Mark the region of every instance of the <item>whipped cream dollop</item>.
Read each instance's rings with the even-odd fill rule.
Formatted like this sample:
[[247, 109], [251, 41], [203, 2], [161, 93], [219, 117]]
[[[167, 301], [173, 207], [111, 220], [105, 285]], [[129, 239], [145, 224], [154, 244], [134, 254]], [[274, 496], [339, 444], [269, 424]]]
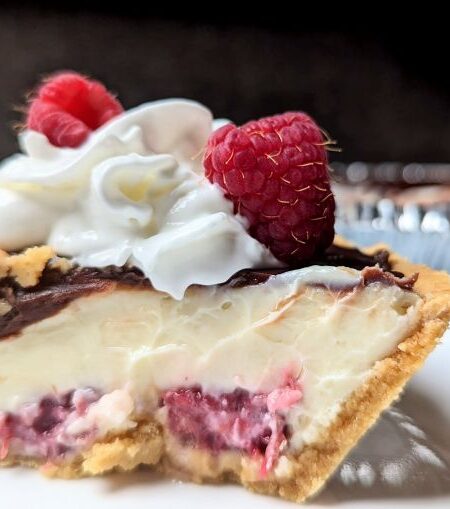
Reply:
[[211, 285], [223, 282], [241, 269], [274, 266], [279, 264], [266, 248], [248, 234], [244, 218], [234, 214], [232, 203], [223, 196], [222, 191], [203, 176], [202, 151], [215, 125], [210, 111], [198, 103], [186, 100], [165, 100], [145, 104], [122, 114], [98, 129], [78, 148], [59, 148], [51, 145], [45, 135], [34, 131], [25, 131], [18, 136], [22, 153], [7, 158], [0, 166], [0, 249], [17, 250], [36, 244], [50, 244], [58, 254], [71, 257], [78, 265], [96, 267], [132, 265], [142, 270], [157, 290], [164, 291], [181, 300], [187, 287], [193, 284]]

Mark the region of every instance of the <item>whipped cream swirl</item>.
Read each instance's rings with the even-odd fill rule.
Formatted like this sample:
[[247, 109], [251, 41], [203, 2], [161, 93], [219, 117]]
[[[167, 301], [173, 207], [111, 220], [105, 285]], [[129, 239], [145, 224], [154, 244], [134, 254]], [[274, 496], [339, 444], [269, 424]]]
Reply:
[[53, 147], [44, 135], [33, 131], [26, 131], [18, 135], [22, 153], [11, 156], [0, 165], [0, 249], [17, 250], [33, 244], [50, 244], [58, 254], [70, 257], [81, 266], [133, 265], [142, 270], [157, 290], [164, 291], [181, 300], [187, 287], [193, 284], [211, 285], [224, 282], [240, 269], [279, 265], [266, 248], [247, 233], [244, 218], [234, 214], [232, 206], [219, 189], [204, 178], [200, 154], [214, 125], [210, 111], [196, 102], [184, 100], [164, 100], [146, 104], [123, 113], [95, 131], [83, 145], [75, 149]]

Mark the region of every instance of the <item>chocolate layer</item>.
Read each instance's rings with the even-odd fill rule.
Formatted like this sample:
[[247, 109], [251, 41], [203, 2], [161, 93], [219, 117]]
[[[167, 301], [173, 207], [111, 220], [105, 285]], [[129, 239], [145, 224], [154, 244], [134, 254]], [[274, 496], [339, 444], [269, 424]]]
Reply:
[[[111, 291], [118, 287], [152, 288], [151, 284], [139, 269], [127, 267], [87, 268], [76, 267], [64, 274], [58, 270], [46, 268], [37, 286], [30, 288], [23, 288], [10, 278], [0, 279], [0, 297], [10, 305], [11, 309], [0, 317], [0, 339], [19, 333], [24, 327], [56, 314], [70, 303], [78, 298], [100, 292]], [[309, 264], [345, 266], [360, 270], [378, 265], [382, 270], [373, 268], [372, 272], [365, 272], [364, 281], [366, 285], [376, 280], [386, 284], [396, 284], [404, 288], [411, 289], [415, 279], [407, 278], [400, 279], [402, 275], [390, 273], [389, 255], [387, 251], [381, 251], [370, 257], [356, 249], [332, 246], [323, 254]], [[240, 271], [224, 284], [234, 289], [263, 283], [274, 274], [300, 268], [300, 266], [274, 270], [248, 270]]]
[[0, 317], [0, 339], [18, 333], [26, 326], [44, 319], [57, 313], [71, 302], [78, 298], [106, 291], [111, 291], [119, 285], [133, 287], [152, 288], [150, 283], [138, 269], [132, 268], [108, 267], [103, 269], [76, 267], [64, 274], [58, 270], [46, 268], [43, 273], [38, 285], [30, 288], [23, 288], [9, 278], [4, 278], [0, 283], [0, 298], [4, 298], [11, 307], [10, 311]]
[[[345, 248], [334, 245], [332, 245], [321, 255], [310, 261], [309, 265], [343, 266], [352, 268], [360, 271], [366, 267], [373, 267], [377, 265], [384, 271], [391, 272], [392, 267], [389, 262], [389, 252], [385, 250], [381, 250], [372, 255], [368, 255], [355, 248]], [[226, 284], [234, 288], [238, 288], [262, 283], [266, 281], [270, 276], [290, 270], [294, 270], [303, 266], [295, 267], [291, 266], [287, 268], [275, 269], [244, 269], [233, 276]], [[401, 273], [396, 275], [402, 276]]]

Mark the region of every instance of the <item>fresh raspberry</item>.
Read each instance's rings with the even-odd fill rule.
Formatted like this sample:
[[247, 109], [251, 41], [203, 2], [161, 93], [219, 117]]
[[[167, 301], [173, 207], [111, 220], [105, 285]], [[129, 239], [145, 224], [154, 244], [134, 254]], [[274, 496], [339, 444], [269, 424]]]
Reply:
[[249, 223], [249, 233], [269, 248], [277, 258], [290, 264], [301, 264], [329, 246], [334, 238], [334, 218], [335, 202], [330, 187], [326, 146], [328, 142], [324, 138], [320, 129], [307, 114], [299, 112], [290, 112], [249, 122], [241, 127], [229, 123], [216, 131], [209, 138], [204, 160], [205, 171], [208, 179], [222, 188], [229, 199], [233, 201], [235, 212], [245, 216]]
[[28, 110], [26, 124], [29, 129], [43, 133], [53, 145], [60, 147], [78, 147], [85, 141], [89, 134], [112, 118], [123, 112], [123, 107], [119, 102], [101, 83], [87, 78], [75, 72], [63, 72], [51, 76], [40, 86], [32, 97]]

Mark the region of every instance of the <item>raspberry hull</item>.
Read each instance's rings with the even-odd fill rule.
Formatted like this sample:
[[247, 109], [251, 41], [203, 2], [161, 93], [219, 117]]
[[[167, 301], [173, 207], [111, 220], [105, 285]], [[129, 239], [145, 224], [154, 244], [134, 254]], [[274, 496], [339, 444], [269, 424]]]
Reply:
[[334, 215], [335, 205], [330, 186], [326, 148], [327, 143], [320, 129], [309, 116], [303, 113], [286, 113], [250, 122], [240, 127], [229, 124], [216, 131], [209, 139], [204, 161], [206, 175], [210, 181], [219, 185], [224, 191], [226, 196], [233, 201], [236, 212], [248, 219], [250, 234], [268, 247], [277, 258], [293, 265], [303, 263], [330, 245], [334, 236]]

